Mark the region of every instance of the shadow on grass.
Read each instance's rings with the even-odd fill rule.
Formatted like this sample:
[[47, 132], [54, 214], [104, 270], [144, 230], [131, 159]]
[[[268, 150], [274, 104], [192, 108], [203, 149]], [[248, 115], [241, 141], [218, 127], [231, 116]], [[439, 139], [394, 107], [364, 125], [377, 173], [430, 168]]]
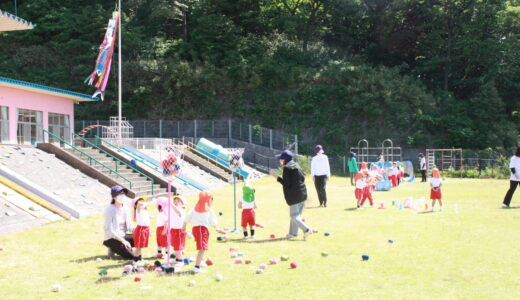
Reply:
[[427, 211], [422, 211], [416, 213], [418, 214], [432, 214], [435, 212], [430, 210], [429, 210]]
[[179, 276], [195, 275], [196, 273], [194, 271], [190, 270], [185, 270], [187, 271], [183, 271], [171, 273], [163, 273], [159, 276], [176, 276], [181, 277]]
[[92, 261], [96, 261], [99, 257], [100, 258], [104, 260], [108, 260], [110, 259], [108, 255], [96, 255], [98, 256], [87, 257], [79, 259], [71, 260], [68, 262], [77, 263], [84, 263]]
[[96, 268], [101, 269], [110, 269], [119, 268], [123, 267], [127, 265], [132, 265], [132, 262], [126, 261], [112, 265], [99, 266]]
[[511, 206], [507, 208], [501, 207], [497, 208], [503, 210], [520, 209], [520, 206]]
[[95, 283], [98, 284], [107, 283], [117, 281], [121, 279], [123, 277], [110, 277], [104, 276], [97, 279]]
[[311, 207], [305, 207], [305, 209], [315, 209], [324, 208], [326, 207], [318, 206], [313, 206]]
[[343, 209], [346, 211], [356, 211], [359, 209], [355, 207], [351, 207], [353, 208], [349, 208]]
[[273, 238], [261, 240], [252, 240], [250, 239], [246, 240], [239, 238], [241, 239], [229, 239], [227, 240], [231, 242], [244, 243], [249, 243], [253, 244], [258, 243], [268, 243], [272, 242], [289, 241], [301, 241], [295, 238], [289, 238], [283, 237], [281, 238]]

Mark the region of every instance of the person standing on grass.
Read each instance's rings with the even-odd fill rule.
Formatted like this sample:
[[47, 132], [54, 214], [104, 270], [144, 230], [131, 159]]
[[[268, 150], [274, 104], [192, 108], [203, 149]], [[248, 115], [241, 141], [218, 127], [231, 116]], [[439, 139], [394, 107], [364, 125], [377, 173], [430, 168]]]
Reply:
[[355, 185], [355, 181], [354, 178], [355, 178], [358, 171], [359, 171], [358, 168], [356, 159], [356, 155], [354, 152], [350, 152], [349, 154], [348, 165], [348, 169], [349, 169], [351, 185], [353, 186]]
[[433, 169], [432, 170], [432, 177], [430, 180], [431, 191], [430, 192], [430, 198], [432, 202], [431, 205], [431, 210], [433, 213], [436, 200], [439, 202], [439, 211], [442, 211], [443, 206], [442, 201], [442, 195], [441, 191], [442, 181], [440, 174], [439, 169], [435, 168]]
[[516, 151], [515, 155], [511, 157], [509, 167], [511, 171], [510, 182], [510, 187], [505, 196], [502, 206], [504, 208], [510, 208], [510, 202], [518, 184], [519, 186], [520, 182], [520, 146]]
[[311, 165], [311, 173], [318, 196], [320, 204], [320, 207], [327, 207], [326, 183], [330, 177], [330, 167], [328, 157], [324, 153], [323, 149], [321, 145], [317, 145], [315, 148], [316, 155], [312, 158]]
[[285, 237], [290, 238], [297, 237], [299, 228], [304, 232], [304, 241], [313, 231], [303, 221], [301, 217], [304, 207], [304, 202], [307, 198], [307, 192], [305, 184], [305, 176], [299, 165], [293, 160], [294, 154], [288, 150], [284, 150], [282, 153], [276, 156], [283, 168], [283, 172], [282, 177], [277, 176], [273, 171], [271, 174], [283, 187], [284, 197], [286, 202], [290, 209], [290, 216], [291, 218], [289, 232]]
[[113, 257], [114, 253], [119, 255], [125, 259], [131, 259], [136, 261], [139, 259], [132, 252], [132, 248], [134, 245], [133, 236], [128, 232], [133, 232], [133, 225], [125, 203], [129, 202], [129, 198], [127, 197], [128, 189], [118, 186], [112, 186], [111, 191], [112, 201], [105, 211], [104, 216], [104, 240], [103, 244], [109, 249], [108, 253], [109, 257]]
[[422, 176], [421, 182], [427, 182], [426, 173], [427, 168], [426, 167], [426, 160], [423, 154], [421, 153], [418, 154], [420, 162], [419, 167], [420, 165], [421, 178]]

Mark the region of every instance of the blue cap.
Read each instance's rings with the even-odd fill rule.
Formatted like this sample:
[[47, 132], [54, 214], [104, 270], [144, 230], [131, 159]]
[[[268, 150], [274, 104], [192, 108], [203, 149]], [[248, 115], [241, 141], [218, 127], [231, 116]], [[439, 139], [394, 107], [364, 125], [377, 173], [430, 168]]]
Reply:
[[123, 192], [126, 196], [128, 194], [129, 190], [118, 185], [111, 187], [111, 194], [112, 198], [114, 198]]
[[315, 153], [317, 154], [321, 152], [319, 151], [323, 151], [323, 147], [320, 145], [316, 145], [315, 148]]
[[282, 153], [275, 156], [277, 159], [281, 159], [287, 162], [291, 161], [293, 159], [294, 155], [291, 151], [287, 150], [284, 150]]

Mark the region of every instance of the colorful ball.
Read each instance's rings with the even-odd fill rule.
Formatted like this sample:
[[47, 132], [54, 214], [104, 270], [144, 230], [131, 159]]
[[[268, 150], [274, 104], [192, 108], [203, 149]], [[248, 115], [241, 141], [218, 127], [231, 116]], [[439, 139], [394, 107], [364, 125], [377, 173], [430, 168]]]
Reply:
[[298, 266], [296, 262], [291, 262], [290, 265], [291, 268], [294, 269], [298, 267], [296, 266]]
[[134, 268], [130, 265], [125, 265], [124, 268], [125, 271], [129, 271], [129, 272]]
[[218, 281], [219, 282], [223, 280], [223, 276], [221, 274], [217, 274], [215, 278], [217, 282]]
[[56, 284], [52, 286], [52, 292], [57, 292], [61, 291], [61, 286], [60, 284]]
[[256, 274], [262, 274], [264, 269], [257, 269], [256, 272]]
[[267, 266], [266, 264], [260, 264], [259, 267], [259, 269], [264, 270], [268, 267]]
[[369, 255], [365, 254], [362, 255], [362, 260], [365, 261], [369, 260]]
[[205, 263], [206, 263], [207, 266], [212, 266], [214, 264], [212, 260], [208, 258]]
[[134, 278], [134, 282], [140, 282], [141, 281], [141, 277], [137, 276]]
[[103, 270], [100, 270], [98, 274], [101, 276], [106, 276], [108, 273], [109, 272], [105, 269], [101, 269]]
[[194, 280], [190, 280], [188, 284], [190, 287], [195, 286], [196, 285], [196, 281]]

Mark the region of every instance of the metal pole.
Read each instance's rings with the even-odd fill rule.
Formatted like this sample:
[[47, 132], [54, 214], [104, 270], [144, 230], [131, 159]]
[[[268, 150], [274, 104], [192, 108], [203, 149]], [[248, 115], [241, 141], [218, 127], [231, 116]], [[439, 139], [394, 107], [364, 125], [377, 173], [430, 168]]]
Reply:
[[294, 135], [295, 141], [295, 154], [297, 157], [298, 153], [298, 136], [296, 135]]
[[19, 16], [18, 15], [17, 10], [17, 2], [18, 1], [14, 0], [14, 5], [15, 15]]
[[272, 149], [272, 129], [269, 130], [270, 142], [269, 140], [270, 145], [270, 149]]
[[162, 120], [159, 120], [159, 133], [161, 139], [162, 137]]
[[[168, 186], [167, 184], [168, 190], [168, 206], [167, 204], [168, 210], [168, 220], [167, 225], [168, 223], [168, 228], [170, 228], [170, 214], [171, 208], [170, 210], [171, 196], [172, 198], [171, 191], [171, 186], [172, 180], [173, 179], [169, 178], [167, 180]], [[171, 235], [168, 231], [167, 236], [167, 246], [168, 244], [167, 251], [167, 265], [170, 266], [171, 266], [171, 261], [170, 263], [171, 256], [170, 252], [171, 246], [170, 248], [171, 242]]]
[[121, 141], [122, 135], [122, 99], [122, 72], [121, 41], [122, 36], [121, 31], [122, 33], [121, 20], [121, 0], [118, 0], [118, 136]]
[[252, 141], [252, 125], [250, 124], [248, 125], [249, 137], [249, 142], [251, 145]]
[[194, 137], [196, 140], [197, 136], [197, 120], [194, 120]]
[[228, 121], [228, 139], [231, 139], [232, 137], [232, 122], [230, 118]]
[[343, 173], [346, 173], [346, 156], [343, 156]]

